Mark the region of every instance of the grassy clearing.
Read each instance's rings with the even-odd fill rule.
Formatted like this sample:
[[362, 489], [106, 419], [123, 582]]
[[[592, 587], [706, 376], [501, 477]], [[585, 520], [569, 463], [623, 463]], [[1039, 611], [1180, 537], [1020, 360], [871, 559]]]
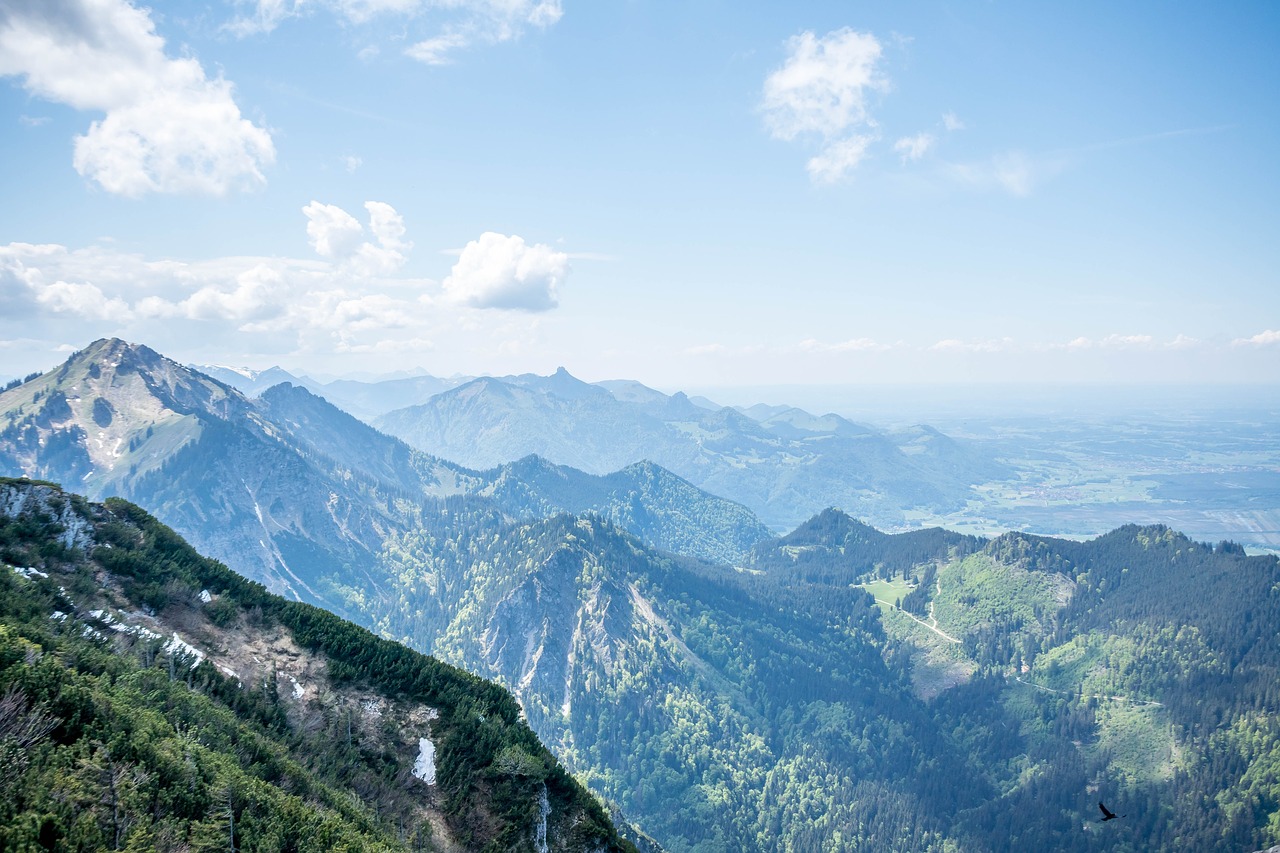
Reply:
[[901, 578], [890, 580], [878, 579], [858, 585], [872, 594], [882, 611], [892, 610], [894, 603], [915, 589], [915, 585]]

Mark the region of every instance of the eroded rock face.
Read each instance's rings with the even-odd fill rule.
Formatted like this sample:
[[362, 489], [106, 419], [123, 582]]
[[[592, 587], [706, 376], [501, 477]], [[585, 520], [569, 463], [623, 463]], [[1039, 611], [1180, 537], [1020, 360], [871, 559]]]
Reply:
[[33, 518], [52, 524], [57, 528], [56, 539], [64, 548], [87, 550], [93, 545], [93, 528], [91, 522], [76, 510], [70, 497], [53, 488], [42, 485], [0, 484], [0, 514], [7, 518], [16, 519], [24, 517]]

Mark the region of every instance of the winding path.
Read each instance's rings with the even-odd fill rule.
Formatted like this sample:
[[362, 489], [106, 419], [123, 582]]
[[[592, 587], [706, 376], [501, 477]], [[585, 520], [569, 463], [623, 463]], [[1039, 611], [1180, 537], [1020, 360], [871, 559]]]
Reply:
[[876, 598], [877, 602], [885, 605], [891, 609], [896, 610], [929, 630], [934, 632], [951, 643], [960, 644], [962, 641], [947, 634], [934, 625], [931, 625], [893, 603], [882, 599]]
[[[1081, 698], [1103, 699], [1113, 701], [1129, 703], [1136, 707], [1151, 706], [1158, 706], [1163, 707], [1163, 703], [1153, 700], [1139, 700], [1124, 696], [1095, 694], [1084, 694]], [[1070, 691], [1058, 690], [1024, 680], [1019, 676], [1014, 676], [1015, 680], [1020, 683], [1043, 691], [1063, 695], [1078, 695]]]

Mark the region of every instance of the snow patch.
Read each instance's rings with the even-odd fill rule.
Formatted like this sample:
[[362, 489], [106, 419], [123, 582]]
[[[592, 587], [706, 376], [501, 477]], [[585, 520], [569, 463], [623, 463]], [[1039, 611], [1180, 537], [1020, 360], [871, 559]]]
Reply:
[[28, 579], [34, 579], [35, 577], [44, 578], [49, 578], [48, 574], [34, 568], [13, 566], [13, 571], [18, 574]]
[[164, 645], [164, 650], [173, 655], [182, 655], [191, 657], [195, 659], [193, 666], [197, 666], [204, 661], [206, 655], [202, 652], [181, 638], [179, 634], [175, 631], [170, 640]]
[[200, 601], [207, 604], [212, 602], [213, 598], [209, 590], [205, 589], [199, 593], [199, 597]]
[[290, 676], [289, 679], [292, 684], [292, 695], [295, 700], [301, 699], [305, 693], [305, 689], [294, 676]]
[[428, 785], [436, 785], [435, 746], [429, 737], [421, 737], [419, 741], [419, 752], [412, 771], [413, 775]]
[[62, 622], [66, 620], [68, 616], [65, 612], [56, 610], [51, 613], [50, 618], [55, 621]]

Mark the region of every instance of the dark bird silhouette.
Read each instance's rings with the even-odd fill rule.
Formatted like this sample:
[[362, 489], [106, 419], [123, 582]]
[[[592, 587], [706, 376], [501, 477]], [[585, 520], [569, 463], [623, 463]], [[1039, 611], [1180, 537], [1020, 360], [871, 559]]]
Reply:
[[1120, 817], [1124, 817], [1127, 815], [1117, 815], [1106, 807], [1104, 803], [1099, 801], [1098, 806], [1103, 815], [1100, 822], [1106, 822]]

